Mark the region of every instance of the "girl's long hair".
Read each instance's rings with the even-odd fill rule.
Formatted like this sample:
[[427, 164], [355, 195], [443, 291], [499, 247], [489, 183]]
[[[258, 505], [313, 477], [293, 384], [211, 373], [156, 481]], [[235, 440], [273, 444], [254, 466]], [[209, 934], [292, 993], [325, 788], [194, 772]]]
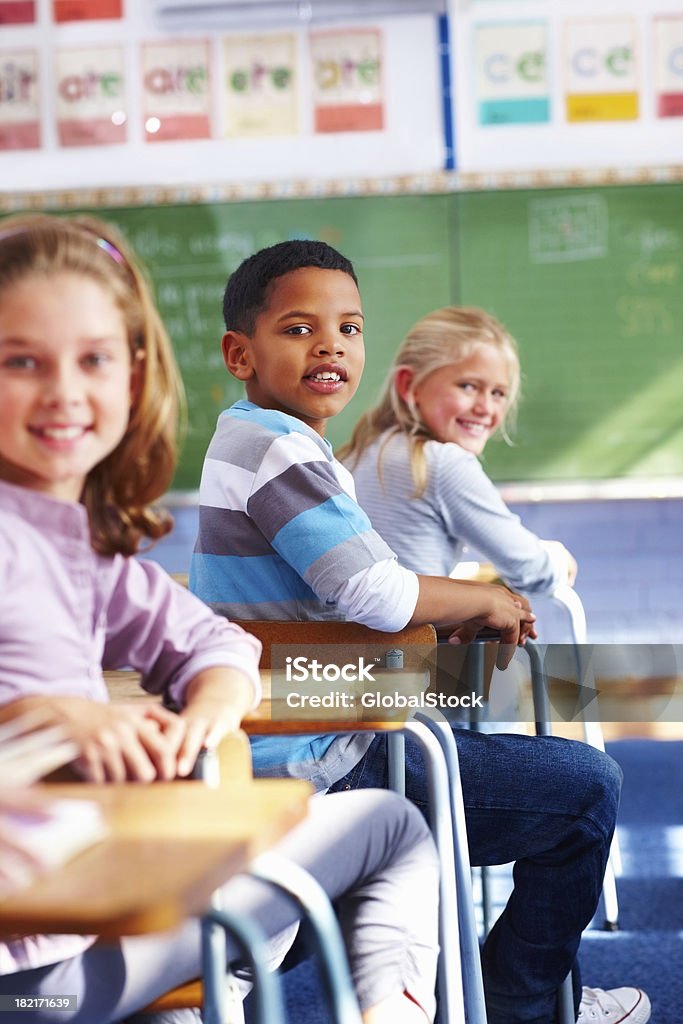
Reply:
[[427, 469], [423, 446], [432, 436], [421, 420], [416, 404], [400, 397], [396, 384], [397, 371], [403, 367], [411, 368], [413, 386], [419, 385], [433, 372], [445, 366], [456, 364], [466, 359], [479, 347], [494, 346], [506, 359], [509, 369], [509, 382], [505, 417], [499, 429], [502, 436], [509, 442], [507, 427], [512, 425], [519, 397], [521, 376], [518, 350], [515, 340], [495, 317], [476, 307], [447, 306], [436, 310], [421, 318], [407, 333], [394, 358], [377, 404], [361, 416], [354, 429], [350, 441], [339, 450], [338, 457], [352, 469], [368, 446], [381, 435], [388, 432], [378, 456], [378, 472], [381, 478], [381, 457], [384, 446], [395, 434], [404, 433], [409, 439], [411, 473], [415, 486], [415, 497], [422, 496], [427, 482]]
[[111, 225], [91, 216], [67, 218], [45, 214], [19, 214], [0, 220], [0, 301], [2, 291], [28, 276], [70, 273], [86, 276], [99, 284], [113, 299], [125, 321], [136, 383], [127, 431], [115, 449], [88, 473], [81, 499], [88, 512], [93, 549], [104, 555], [136, 553], [143, 539], [154, 542], [170, 530], [173, 522], [168, 514], [152, 505], [169, 487], [176, 467], [178, 416], [184, 412], [183, 389], [172, 346], [154, 302], [150, 285], [120, 233]]

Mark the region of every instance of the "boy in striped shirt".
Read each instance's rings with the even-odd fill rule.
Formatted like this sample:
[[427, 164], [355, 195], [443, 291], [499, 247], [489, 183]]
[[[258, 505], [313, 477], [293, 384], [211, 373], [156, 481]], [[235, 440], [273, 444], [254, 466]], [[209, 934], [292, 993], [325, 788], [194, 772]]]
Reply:
[[[236, 619], [286, 619], [347, 618], [387, 632], [426, 622], [452, 627], [451, 643], [469, 642], [483, 626], [501, 633], [499, 665], [505, 667], [516, 645], [536, 636], [529, 601], [500, 585], [464, 583], [445, 577], [424, 577], [403, 568], [356, 502], [351, 476], [338, 461], [324, 435], [328, 419], [343, 409], [357, 390], [364, 364], [363, 313], [353, 264], [323, 242], [292, 240], [264, 249], [245, 260], [229, 279], [224, 298], [223, 355], [228, 371], [246, 385], [246, 397], [221, 414], [206, 456], [201, 482], [199, 535], [192, 560], [189, 586], [216, 610]], [[556, 991], [575, 962], [581, 934], [596, 910], [616, 817], [621, 780], [620, 768], [606, 755], [588, 746], [556, 739], [456, 730], [473, 864], [519, 862], [516, 891], [485, 943], [483, 957], [489, 1024], [554, 1020]], [[307, 777], [321, 790], [386, 784], [386, 737], [354, 734], [341, 736], [257, 737], [252, 744], [255, 774]], [[640, 989], [582, 990], [576, 975], [575, 1002], [579, 1018], [642, 1024], [649, 1019], [649, 1002]], [[425, 800], [424, 768], [415, 750], [406, 745], [406, 793], [419, 804]]]

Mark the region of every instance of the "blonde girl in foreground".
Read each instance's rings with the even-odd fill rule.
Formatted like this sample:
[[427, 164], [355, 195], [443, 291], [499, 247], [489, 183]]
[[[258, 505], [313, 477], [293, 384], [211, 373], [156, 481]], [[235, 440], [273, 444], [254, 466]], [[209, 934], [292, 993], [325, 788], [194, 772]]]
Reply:
[[[0, 722], [40, 707], [42, 724], [58, 724], [80, 751], [73, 768], [90, 782], [149, 782], [189, 775], [201, 748], [216, 745], [259, 700], [258, 641], [217, 615], [153, 563], [132, 556], [170, 530], [170, 519], [152, 505], [169, 487], [176, 463], [176, 422], [181, 390], [171, 346], [135, 258], [115, 229], [99, 220], [27, 215], [0, 221]], [[354, 981], [366, 1024], [422, 1024], [433, 1019], [438, 871], [433, 843], [418, 811], [396, 795], [374, 790], [314, 801], [309, 818], [277, 847], [313, 873], [339, 907]], [[108, 1024], [129, 1017], [165, 991], [200, 974], [198, 922], [190, 921], [176, 932], [103, 943], [94, 936], [34, 936], [0, 941], [0, 995], [46, 996], [64, 993], [76, 994], [79, 1008], [73, 1013], [43, 1008], [22, 1012], [22, 1024]], [[251, 879], [239, 878], [224, 887], [225, 904], [255, 918], [272, 938], [274, 958], [283, 955], [295, 916], [289, 901]], [[129, 666], [140, 671], [144, 688], [165, 701], [110, 705], [101, 669]], [[10, 834], [0, 852], [0, 880], [12, 882], [5, 858], [19, 854]], [[12, 827], [0, 806], [0, 834]]]

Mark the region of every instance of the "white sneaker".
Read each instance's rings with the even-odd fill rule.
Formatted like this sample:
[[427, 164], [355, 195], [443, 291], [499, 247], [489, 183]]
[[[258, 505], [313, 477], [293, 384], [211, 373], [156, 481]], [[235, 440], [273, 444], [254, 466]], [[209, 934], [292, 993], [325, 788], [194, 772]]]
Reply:
[[576, 1024], [589, 1024], [589, 1022], [600, 1022], [600, 1024], [619, 1024], [623, 1022], [630, 1024], [645, 1024], [650, 1019], [651, 1007], [648, 996], [639, 988], [625, 987], [613, 989], [608, 991], [583, 987], [582, 996]]

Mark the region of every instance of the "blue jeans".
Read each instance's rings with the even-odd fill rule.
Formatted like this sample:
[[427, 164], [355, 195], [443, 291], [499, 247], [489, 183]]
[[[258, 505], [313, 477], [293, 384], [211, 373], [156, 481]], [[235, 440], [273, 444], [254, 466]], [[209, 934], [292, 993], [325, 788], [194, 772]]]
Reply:
[[[471, 864], [490, 865], [514, 862], [514, 887], [506, 907], [484, 942], [482, 957], [489, 1024], [550, 1024], [556, 1020], [557, 988], [573, 968], [576, 1008], [580, 997], [580, 981], [575, 963], [581, 935], [596, 911], [617, 814], [622, 777], [621, 769], [610, 757], [584, 743], [557, 738], [482, 733], [454, 727], [462, 779]], [[387, 785], [387, 736], [379, 734], [362, 760], [331, 790]], [[415, 743], [406, 738], [406, 794], [424, 810], [427, 796], [422, 756]]]

